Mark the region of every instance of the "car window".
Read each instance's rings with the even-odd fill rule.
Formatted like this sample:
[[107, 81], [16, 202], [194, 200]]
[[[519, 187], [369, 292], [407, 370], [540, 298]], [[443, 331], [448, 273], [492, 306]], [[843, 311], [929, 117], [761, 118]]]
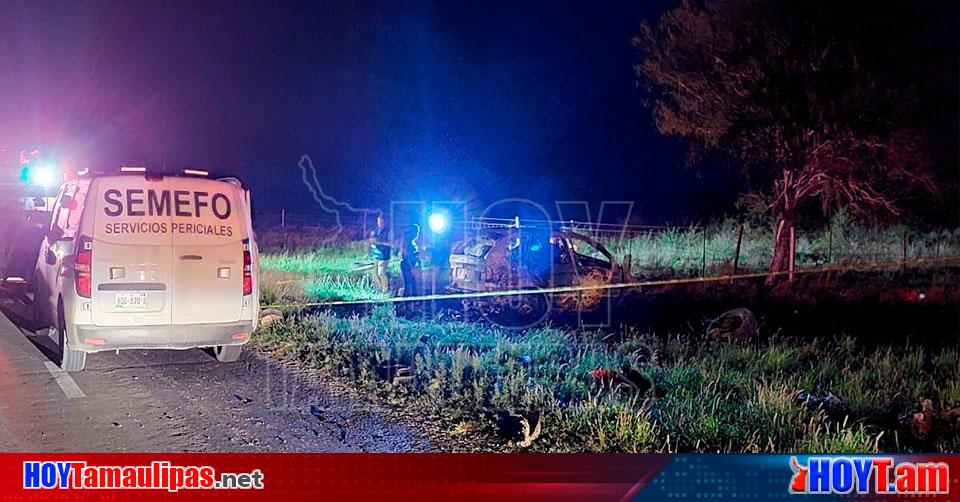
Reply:
[[71, 233], [68, 229], [68, 225], [71, 208], [76, 205], [71, 201], [69, 204], [64, 204], [64, 200], [68, 197], [72, 198], [76, 190], [76, 184], [71, 183], [65, 185], [57, 199], [51, 228], [57, 228], [61, 230], [64, 237], [72, 237], [75, 230]]
[[63, 197], [66, 192], [68, 187], [65, 185], [61, 187], [56, 198], [51, 214], [51, 221], [49, 227], [51, 229], [59, 227], [58, 223], [60, 219], [62, 204]]
[[80, 218], [82, 214], [86, 196], [89, 185], [89, 180], [81, 180], [76, 183], [74, 192], [72, 196], [74, 202], [71, 203], [66, 221], [66, 226], [64, 227], [65, 235], [72, 237], [79, 228], [80, 222]]
[[61, 204], [60, 203], [62, 197], [66, 190], [66, 185], [61, 186], [54, 200], [54, 203], [50, 213], [50, 219], [47, 225], [47, 230], [51, 229], [56, 226], [57, 221]]
[[607, 264], [611, 263], [609, 257], [593, 244], [586, 240], [575, 236], [570, 236], [570, 242], [576, 254], [600, 261]]
[[480, 240], [476, 241], [472, 241], [465, 246], [464, 253], [466, 255], [480, 258], [486, 255], [493, 246], [492, 242], [487, 240]]
[[553, 250], [553, 259], [555, 264], [564, 264], [570, 262], [570, 255], [566, 241], [562, 237], [556, 236], [552, 236], [550, 239], [550, 243]]
[[536, 232], [532, 232], [521, 235], [521, 245], [513, 250], [514, 260], [522, 260], [523, 265], [530, 271], [536, 274], [542, 274], [547, 272], [551, 269], [554, 257], [554, 250], [550, 242], [550, 236], [546, 234]]

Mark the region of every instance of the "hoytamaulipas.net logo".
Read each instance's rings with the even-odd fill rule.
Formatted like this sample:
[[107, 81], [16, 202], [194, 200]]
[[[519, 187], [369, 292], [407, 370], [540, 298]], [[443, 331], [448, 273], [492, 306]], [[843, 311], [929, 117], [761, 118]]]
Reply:
[[801, 464], [796, 457], [790, 457], [790, 464], [793, 474], [788, 490], [793, 494], [847, 494], [906, 495], [947, 494], [949, 490], [949, 465], [941, 462], [918, 463], [905, 461], [897, 462], [891, 457], [852, 457], [808, 457], [805, 465]]
[[89, 465], [85, 462], [77, 461], [26, 461], [22, 464], [24, 468], [23, 485], [24, 489], [158, 489], [173, 492], [186, 489], [264, 489], [264, 474], [258, 469], [243, 473], [219, 473], [211, 466], [186, 466], [174, 465], [165, 461], [154, 461], [150, 465], [128, 466]]

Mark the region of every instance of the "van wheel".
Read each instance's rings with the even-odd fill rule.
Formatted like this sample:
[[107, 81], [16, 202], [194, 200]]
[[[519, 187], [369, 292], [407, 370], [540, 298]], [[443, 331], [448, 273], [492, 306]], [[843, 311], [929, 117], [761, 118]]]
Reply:
[[242, 350], [242, 345], [221, 345], [219, 346], [214, 346], [213, 351], [216, 358], [219, 362], [234, 362], [238, 360]]
[[41, 292], [41, 288], [39, 280], [41, 276], [39, 273], [35, 272], [33, 284], [32, 317], [32, 324], [35, 331], [50, 327], [44, 318], [41, 301], [46, 298]]
[[32, 303], [32, 326], [34, 331], [38, 331], [44, 328], [40, 303], [40, 298], [38, 292], [34, 291], [34, 297]]
[[70, 349], [66, 347], [66, 326], [63, 306], [61, 302], [58, 307], [58, 334], [60, 349], [60, 366], [64, 371], [71, 372], [77, 372], [84, 369], [86, 356], [86, 352]]

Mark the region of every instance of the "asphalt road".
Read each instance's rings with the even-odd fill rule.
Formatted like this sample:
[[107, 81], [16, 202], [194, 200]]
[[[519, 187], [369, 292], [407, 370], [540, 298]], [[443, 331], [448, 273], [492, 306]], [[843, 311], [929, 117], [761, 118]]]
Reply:
[[153, 451], [352, 452], [433, 451], [438, 449], [423, 432], [396, 418], [395, 413], [360, 399], [345, 387], [323, 381], [322, 377], [249, 350], [236, 363], [222, 364], [202, 350], [170, 351], [123, 351], [88, 355], [85, 371], [68, 374], [56, 367], [57, 344], [49, 332], [31, 332], [18, 315], [26, 307], [6, 301], [0, 314], [0, 451], [73, 451], [96, 452]]

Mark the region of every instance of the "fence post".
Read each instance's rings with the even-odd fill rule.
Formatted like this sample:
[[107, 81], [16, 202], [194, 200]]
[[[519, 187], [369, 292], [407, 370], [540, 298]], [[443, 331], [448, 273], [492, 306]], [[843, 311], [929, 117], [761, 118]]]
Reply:
[[735, 252], [733, 270], [733, 274], [737, 276], [739, 265], [739, 261], [741, 248], [741, 244], [743, 235], [744, 227], [742, 223], [738, 228], [738, 232], [736, 244], [735, 248]]
[[832, 263], [832, 247], [833, 237], [832, 239], [833, 233], [833, 224], [832, 219], [829, 223], [828, 232], [828, 249], [827, 264]]
[[281, 228], [284, 228], [285, 226], [285, 208], [282, 208], [281, 211]]
[[707, 228], [703, 227], [702, 253], [702, 264], [701, 277], [705, 277], [706, 258]]
[[796, 244], [795, 237], [795, 228], [791, 223], [790, 232], [790, 247], [789, 252], [790, 256], [789, 269], [789, 273], [788, 277], [790, 283], [794, 281], [795, 259]]
[[908, 251], [908, 242], [907, 231], [908, 230], [904, 229], [902, 237], [902, 270], [906, 270], [907, 265]]

